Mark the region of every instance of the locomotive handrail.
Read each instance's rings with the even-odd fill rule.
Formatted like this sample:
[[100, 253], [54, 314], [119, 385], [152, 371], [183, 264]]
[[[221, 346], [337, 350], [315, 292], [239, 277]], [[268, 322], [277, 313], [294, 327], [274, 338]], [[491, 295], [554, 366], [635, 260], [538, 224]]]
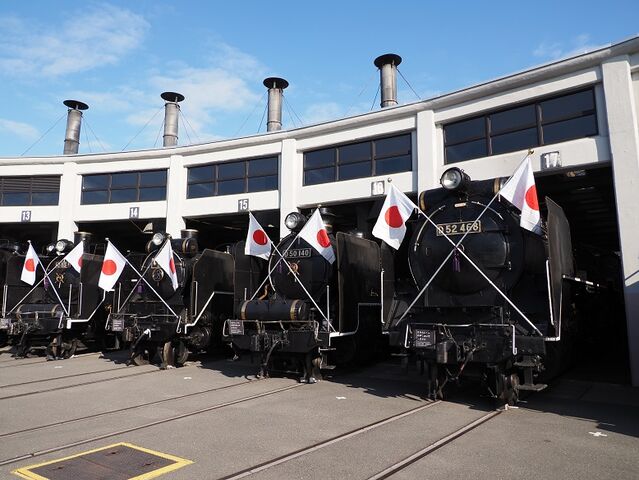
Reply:
[[[91, 313], [88, 318], [84, 319], [80, 318], [79, 319], [67, 318], [66, 327], [69, 330], [74, 323], [86, 323], [90, 321], [101, 306], [104, 302], [106, 298], [106, 291], [102, 290], [102, 300], [98, 303], [96, 307]], [[107, 321], [105, 325], [105, 330], [108, 324], [108, 316]], [[82, 283], [80, 283], [81, 291], [82, 293]], [[79, 313], [81, 315], [81, 308]], [[81, 306], [81, 301], [80, 304]]]
[[[184, 324], [184, 334], [187, 334], [187, 328], [190, 327], [195, 326], [198, 322], [216, 293], [222, 295], [234, 295], [234, 292], [220, 291], [213, 291], [197, 316], [193, 322]], [[176, 330], [177, 333], [180, 333], [180, 328], [181, 318], [178, 319]]]

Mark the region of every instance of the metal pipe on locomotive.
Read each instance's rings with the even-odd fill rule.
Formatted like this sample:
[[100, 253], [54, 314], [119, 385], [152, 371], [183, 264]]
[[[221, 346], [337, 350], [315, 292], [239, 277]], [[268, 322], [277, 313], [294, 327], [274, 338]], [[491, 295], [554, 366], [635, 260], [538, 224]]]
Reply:
[[560, 351], [567, 345], [566, 333], [571, 332], [570, 289], [568, 282], [574, 275], [569, 225], [563, 212], [551, 199], [546, 198], [547, 214], [544, 233], [540, 235], [520, 227], [520, 212], [498, 196], [504, 180], [473, 181], [459, 168], [451, 168], [442, 175], [440, 188], [422, 192], [419, 198], [420, 217], [415, 224], [407, 250], [409, 274], [398, 281], [393, 311], [387, 322], [390, 333], [390, 343], [418, 360], [427, 378], [428, 392], [431, 397], [442, 397], [445, 384], [459, 380], [462, 375], [476, 374], [494, 398], [513, 404], [522, 390], [541, 390], [546, 386], [536, 381], [543, 370], [555, 373], [561, 361]]
[[[115, 286], [115, 307], [108, 317], [107, 329], [120, 333], [124, 342], [130, 345], [130, 363], [137, 365], [148, 363], [158, 356], [162, 368], [184, 365], [190, 351], [200, 351], [219, 341], [222, 321], [231, 314], [233, 302], [233, 256], [229, 253], [206, 249], [200, 252], [197, 230], [184, 229], [181, 238], [175, 239], [158, 231], [146, 245], [146, 254], [129, 254], [128, 261], [140, 271], [133, 274], [123, 275]], [[171, 278], [158, 262], [156, 257], [166, 242], [170, 243], [172, 254], [171, 262], [177, 276], [177, 288], [174, 289]]]
[[[86, 252], [90, 245], [91, 234], [84, 232], [75, 232], [74, 242], [62, 239], [47, 246], [46, 254], [39, 258], [42, 273], [34, 263], [34, 276], [37, 281], [31, 288], [20, 279], [25, 263], [25, 253], [16, 249], [4, 249], [2, 316], [0, 323], [8, 336], [8, 342], [15, 346], [17, 356], [27, 355], [33, 348], [45, 348], [49, 359], [71, 357], [79, 346], [97, 346], [101, 348], [118, 342], [108, 342], [104, 333], [104, 323], [106, 318], [105, 295], [97, 288], [97, 279], [103, 257]], [[83, 245], [77, 256], [78, 265], [74, 267], [69, 263], [68, 254], [79, 244]]]
[[298, 212], [290, 213], [284, 221], [290, 232], [274, 246], [269, 258], [267, 277], [262, 286], [236, 305], [235, 317], [225, 323], [225, 335], [236, 351], [246, 351], [259, 354], [261, 358], [260, 375], [266, 376], [275, 371], [300, 373], [302, 382], [314, 383], [320, 377], [320, 368], [332, 368], [335, 364], [347, 362], [377, 347], [381, 338], [382, 278], [382, 258], [379, 245], [356, 234], [338, 230], [333, 224], [333, 217], [328, 210], [322, 208], [323, 228], [318, 229], [318, 242], [322, 249], [334, 248], [335, 263], [328, 259], [301, 234], [307, 221], [313, 222]]

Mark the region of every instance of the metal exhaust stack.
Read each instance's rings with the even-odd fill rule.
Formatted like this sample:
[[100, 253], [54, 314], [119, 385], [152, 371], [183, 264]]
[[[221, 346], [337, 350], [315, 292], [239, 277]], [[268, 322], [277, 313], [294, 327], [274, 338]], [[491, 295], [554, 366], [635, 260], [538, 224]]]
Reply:
[[164, 125], [163, 146], [165, 147], [176, 146], [178, 141], [178, 133], [179, 107], [178, 103], [185, 99], [184, 95], [174, 92], [162, 92], [161, 97], [165, 102], [165, 114]]
[[285, 79], [276, 77], [268, 77], [263, 82], [264, 86], [268, 88], [268, 111], [267, 132], [281, 130], [282, 124], [282, 102], [283, 90], [289, 86], [289, 83]]
[[396, 78], [397, 66], [401, 63], [402, 59], [399, 55], [393, 54], [386, 54], [378, 57], [374, 60], [374, 64], [380, 71], [381, 99], [380, 106], [383, 108], [397, 105], [397, 83]]
[[76, 100], [66, 100], [62, 103], [68, 107], [67, 125], [66, 128], [63, 155], [77, 154], [79, 150], [82, 116], [82, 111], [89, 108], [87, 104]]

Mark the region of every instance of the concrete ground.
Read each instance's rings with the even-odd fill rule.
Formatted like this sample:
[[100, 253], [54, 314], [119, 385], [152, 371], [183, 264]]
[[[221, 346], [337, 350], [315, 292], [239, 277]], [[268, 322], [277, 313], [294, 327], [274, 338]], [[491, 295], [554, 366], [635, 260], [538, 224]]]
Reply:
[[[289, 378], [254, 379], [257, 367], [248, 361], [230, 362], [223, 358], [194, 358], [184, 368], [161, 371], [154, 366], [126, 367], [122, 354], [86, 354], [64, 361], [46, 362], [43, 358], [12, 359], [6, 349], [0, 352], [0, 479], [19, 478], [11, 471], [122, 442], [194, 462], [157, 478], [168, 479], [219, 479], [421, 406], [425, 408], [368, 429], [248, 475], [257, 479], [366, 479], [493, 410], [492, 402], [482, 398], [476, 390], [457, 393], [451, 400], [431, 405], [421, 397], [424, 385], [413, 376], [405, 376], [392, 361], [335, 374], [332, 379], [305, 386]], [[639, 479], [639, 389], [563, 378], [544, 392], [530, 396], [515, 409], [509, 409], [398, 472], [390, 478], [551, 479], [592, 478]], [[76, 474], [65, 476], [61, 467], [56, 478], [82, 479]], [[98, 478], [131, 478], [125, 475]]]

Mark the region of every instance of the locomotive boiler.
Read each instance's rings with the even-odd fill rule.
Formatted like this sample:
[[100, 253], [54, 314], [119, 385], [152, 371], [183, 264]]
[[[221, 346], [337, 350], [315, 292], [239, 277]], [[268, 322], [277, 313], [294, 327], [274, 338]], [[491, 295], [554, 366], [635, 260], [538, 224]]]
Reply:
[[429, 219], [420, 217], [413, 225], [412, 234], [407, 250], [408, 272], [398, 283], [392, 314], [387, 320], [391, 343], [418, 361], [426, 375], [429, 395], [441, 398], [445, 384], [458, 382], [462, 375], [477, 375], [493, 397], [509, 403], [516, 402], [520, 390], [539, 390], [546, 386], [538, 382], [538, 374], [555, 371], [560, 361], [562, 348], [569, 342], [573, 319], [570, 310], [570, 286], [566, 280], [574, 277], [569, 225], [560, 207], [546, 197], [547, 214], [542, 236], [520, 227], [519, 211], [497, 195], [501, 180], [473, 181], [459, 168], [451, 168], [442, 175], [440, 188], [423, 192], [419, 197], [420, 209]]
[[3, 322], [6, 326], [9, 342], [14, 345], [16, 356], [24, 356], [34, 349], [46, 349], [47, 359], [67, 358], [73, 355], [78, 347], [85, 348], [110, 346], [115, 340], [105, 338], [104, 331], [106, 312], [104, 305], [105, 296], [97, 286], [102, 257], [91, 253], [84, 253], [81, 257], [81, 273], [77, 272], [66, 259], [66, 255], [80, 242], [84, 242], [85, 250], [89, 248], [91, 235], [85, 232], [76, 232], [74, 242], [62, 239], [46, 247], [46, 255], [39, 257], [46, 274], [37, 270], [36, 283], [32, 288], [20, 280], [25, 255], [14, 253], [6, 259], [3, 304]]
[[260, 375], [266, 376], [275, 370], [301, 374], [301, 381], [313, 383], [320, 377], [320, 369], [349, 361], [373, 351], [379, 346], [381, 334], [382, 282], [382, 254], [378, 244], [355, 233], [348, 233], [333, 227], [332, 217], [325, 209], [322, 213], [325, 228], [335, 253], [335, 263], [330, 263], [304, 239], [299, 234], [307, 220], [304, 215], [294, 211], [286, 217], [285, 223], [291, 233], [281, 239], [270, 255], [265, 286], [237, 304], [236, 316], [226, 322], [225, 333], [235, 350], [257, 353], [262, 357]]
[[[163, 233], [156, 233], [146, 246], [146, 254], [137, 260], [131, 256], [132, 263], [137, 266], [142, 277], [130, 273], [123, 276], [116, 286], [116, 302], [113, 310], [109, 315], [107, 327], [110, 331], [118, 332], [130, 347], [130, 363], [136, 365], [146, 364], [157, 358], [162, 368], [183, 366], [190, 353], [207, 349], [219, 343], [222, 323], [233, 311], [233, 278], [234, 260], [231, 253], [206, 249], [200, 252], [196, 230], [183, 230], [180, 238], [174, 239]], [[157, 253], [167, 240], [171, 244], [178, 283], [175, 290], [171, 279], [156, 260]]]

